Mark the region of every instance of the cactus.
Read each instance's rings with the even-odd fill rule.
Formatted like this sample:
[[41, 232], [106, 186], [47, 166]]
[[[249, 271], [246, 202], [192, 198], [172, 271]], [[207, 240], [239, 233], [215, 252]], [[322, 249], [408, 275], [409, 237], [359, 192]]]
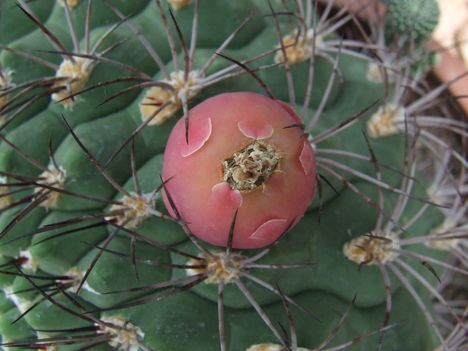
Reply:
[[[465, 278], [468, 273], [466, 212], [467, 164], [463, 147], [468, 136], [467, 123], [452, 116], [445, 94], [452, 81], [432, 88], [425, 80], [430, 54], [423, 46], [433, 24], [417, 22], [415, 36], [388, 35], [390, 20], [364, 26], [345, 9], [333, 9], [333, 0], [322, 6], [313, 1], [141, 0], [52, 0], [22, 1], [5, 0], [0, 3], [0, 322], [1, 347], [10, 351], [25, 348], [52, 350], [220, 350], [224, 351], [385, 350], [457, 350], [464, 347], [465, 318], [441, 287], [454, 274]], [[236, 158], [251, 161], [260, 153], [264, 157], [260, 176], [247, 182], [233, 165]], [[410, 2], [394, 0], [390, 4], [392, 19], [407, 24], [409, 13], [400, 13]], [[434, 19], [433, 1], [419, 1], [423, 9]], [[203, 173], [198, 164], [208, 165], [212, 173]], [[208, 185], [211, 194], [199, 195]]]
[[404, 1], [390, 0], [389, 4], [390, 22], [399, 33], [408, 35], [418, 38], [428, 38], [438, 23], [439, 11], [438, 5], [436, 1]]

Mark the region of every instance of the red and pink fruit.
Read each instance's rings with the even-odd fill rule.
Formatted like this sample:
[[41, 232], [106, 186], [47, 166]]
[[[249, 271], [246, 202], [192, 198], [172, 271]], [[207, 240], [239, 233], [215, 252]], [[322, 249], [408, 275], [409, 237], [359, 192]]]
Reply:
[[[214, 245], [225, 246], [228, 240], [229, 230], [234, 214], [238, 210], [233, 241], [233, 248], [259, 248], [272, 243], [289, 227], [302, 217], [313, 197], [316, 184], [316, 169], [314, 153], [301, 128], [294, 127], [302, 122], [300, 117], [285, 103], [250, 92], [224, 93], [208, 99], [189, 111], [189, 138], [187, 144], [184, 120], [178, 122], [170, 135], [164, 156], [163, 179], [168, 180], [165, 189], [169, 194], [182, 220], [186, 222], [191, 232], [199, 238]], [[174, 217], [174, 212], [165, 195], [165, 205]]]

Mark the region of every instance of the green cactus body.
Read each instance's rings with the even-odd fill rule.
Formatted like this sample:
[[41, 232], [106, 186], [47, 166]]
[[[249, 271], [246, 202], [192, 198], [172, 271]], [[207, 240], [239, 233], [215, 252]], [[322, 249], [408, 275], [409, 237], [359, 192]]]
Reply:
[[[339, 345], [350, 350], [434, 350], [444, 339], [432, 306], [435, 292], [423, 284], [434, 285], [447, 262], [447, 253], [423, 244], [434, 241], [435, 229], [454, 214], [437, 207], [427, 195], [428, 185], [439, 186], [442, 181], [416, 171], [420, 156], [414, 150], [415, 135], [392, 125], [390, 135], [368, 139], [362, 131], [383, 127], [369, 127], [367, 115], [387, 104], [387, 90], [403, 86], [409, 74], [401, 65], [402, 79], [388, 85], [367, 79], [369, 67], [376, 63], [359, 46], [339, 37], [338, 28], [351, 22], [351, 15], [334, 28], [329, 5], [316, 14], [310, 1], [147, 1], [68, 1], [68, 9], [58, 1], [15, 2], [6, 0], [0, 3], [0, 69], [12, 72], [12, 87], [31, 81], [44, 83], [38, 89], [7, 91], [11, 109], [0, 108], [1, 119], [8, 122], [1, 129], [0, 162], [2, 196], [0, 220], [0, 331], [3, 349], [29, 347], [50, 350], [100, 349], [181, 351], [186, 350], [337, 350]], [[185, 117], [187, 109], [213, 95], [236, 91], [252, 91], [287, 101], [304, 120], [300, 127], [315, 150], [322, 185], [307, 212], [293, 229], [267, 250], [227, 250], [195, 240], [184, 222], [168, 216], [160, 193], [168, 179], [161, 179], [165, 144], [177, 119]], [[68, 49], [68, 60], [89, 59], [94, 67], [78, 89], [72, 86], [78, 79], [50, 83], [63, 59], [40, 28], [23, 13], [30, 12]], [[407, 32], [407, 19], [413, 19], [409, 2], [392, 1], [390, 7], [399, 29]], [[438, 12], [428, 7], [428, 21], [413, 23], [416, 34], [428, 37]], [[455, 194], [458, 214], [449, 229], [456, 235], [463, 220], [463, 203]], [[422, 146], [437, 145], [462, 168], [466, 166], [455, 153], [426, 137]], [[361, 245], [345, 246], [360, 236], [369, 247], [380, 247], [383, 257]], [[102, 47], [91, 55], [86, 49], [103, 38]], [[223, 271], [208, 270], [210, 264], [227, 264]], [[431, 149], [432, 165], [438, 169], [442, 164]], [[140, 126], [154, 117], [157, 125]], [[53, 98], [57, 93], [68, 105]], [[461, 122], [455, 126], [461, 130], [467, 126]], [[15, 107], [24, 98], [27, 104]], [[458, 269], [466, 276], [466, 266]], [[456, 131], [460, 139], [467, 135]], [[391, 250], [383, 244], [391, 241]]]

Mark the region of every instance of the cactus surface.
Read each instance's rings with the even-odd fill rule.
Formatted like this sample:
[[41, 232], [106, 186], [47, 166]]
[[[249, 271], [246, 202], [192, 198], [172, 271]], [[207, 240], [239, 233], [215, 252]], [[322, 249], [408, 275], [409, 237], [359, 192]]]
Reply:
[[[420, 37], [428, 37], [432, 23], [414, 24], [419, 36], [400, 42], [384, 23], [361, 25], [346, 10], [332, 8], [333, 0], [323, 5], [307, 0], [192, 0], [56, 0], [3, 0], [0, 4], [0, 342], [3, 349], [167, 351], [188, 350], [254, 351], [355, 350], [459, 350], [463, 346], [464, 316], [438, 287], [448, 272], [468, 276], [466, 211], [467, 163], [463, 149], [468, 135], [466, 122], [452, 118], [443, 96], [450, 83], [430, 87], [424, 79], [429, 56]], [[224, 181], [214, 185], [197, 167], [178, 163], [167, 172], [168, 154], [178, 151], [181, 159], [198, 154], [203, 165], [211, 138], [223, 129], [216, 151], [223, 154], [213, 169], [225, 170], [242, 151], [250, 156], [261, 151], [275, 159], [276, 149], [268, 146], [280, 135], [293, 135], [281, 148], [280, 158], [293, 163], [270, 166], [272, 173], [255, 179], [246, 193], [231, 181], [235, 173], [209, 175]], [[283, 117], [264, 126], [262, 116], [250, 116], [245, 111], [258, 109], [267, 100]], [[245, 102], [220, 102], [217, 111], [202, 108], [221, 96], [248, 96]], [[400, 13], [410, 2], [391, 1], [392, 15], [407, 24], [409, 12]], [[238, 103], [243, 120], [224, 121], [208, 114], [226, 114]], [[196, 196], [207, 183], [217, 199], [212, 203]], [[432, 21], [436, 15], [431, 1], [417, 1]], [[263, 240], [256, 246], [244, 240], [253, 232]], [[443, 307], [449, 317], [443, 320], [435, 311]], [[247, 211], [254, 224], [243, 225]], [[178, 138], [174, 143], [169, 136], [173, 127]], [[234, 139], [237, 149], [225, 151]], [[209, 125], [196, 125], [208, 117]], [[261, 204], [249, 202], [255, 195]]]

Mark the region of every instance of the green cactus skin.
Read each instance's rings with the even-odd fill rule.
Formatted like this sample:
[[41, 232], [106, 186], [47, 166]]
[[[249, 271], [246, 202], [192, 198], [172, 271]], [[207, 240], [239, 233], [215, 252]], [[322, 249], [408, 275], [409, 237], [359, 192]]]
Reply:
[[[30, 347], [48, 350], [197, 350], [243, 351], [260, 344], [282, 345], [284, 350], [336, 350], [341, 345], [348, 350], [435, 350], [444, 337], [438, 327], [431, 292], [417, 277], [435, 287], [445, 265], [466, 275], [467, 267], [458, 268], [447, 262], [448, 252], [429, 247], [439, 226], [450, 218], [449, 233], [463, 233], [464, 204], [460, 197], [438, 189], [446, 185], [464, 190], [466, 165], [458, 152], [431, 141], [403, 128], [380, 138], [367, 138], [362, 131], [369, 130], [368, 115], [395, 98], [414, 78], [405, 66], [411, 56], [382, 61], [381, 70], [396, 74], [389, 84], [369, 80], [369, 68], [379, 62], [366, 54], [367, 44], [339, 40], [333, 20], [325, 23], [331, 4], [304, 21], [297, 18], [316, 6], [313, 1], [219, 0], [195, 0], [176, 10], [166, 0], [83, 0], [69, 11], [81, 49], [86, 48], [88, 3], [92, 13], [88, 28], [91, 46], [105, 36], [101, 50], [111, 49], [97, 61], [84, 88], [104, 85], [76, 95], [74, 106], [66, 106], [50, 98], [55, 72], [31, 55], [58, 67], [62, 59], [38, 25], [24, 15], [29, 11], [72, 53], [76, 54], [65, 7], [54, 0], [21, 1], [5, 0], [0, 3], [0, 69], [12, 71], [12, 84], [43, 81], [42, 87], [8, 93], [11, 102], [29, 101], [41, 92], [45, 96], [28, 105], [0, 109], [0, 170], [5, 179], [0, 187], [11, 194], [2, 196], [0, 219], [0, 335], [3, 349], [14, 350]], [[270, 95], [289, 103], [304, 119], [304, 134], [315, 148], [323, 187], [301, 221], [257, 260], [245, 265], [232, 277], [201, 279], [190, 275], [209, 273], [199, 265], [210, 261], [200, 255], [206, 250], [212, 254], [226, 250], [192, 240], [184, 222], [169, 218], [160, 197], [162, 160], [166, 140], [177, 119], [185, 117], [182, 107], [163, 124], [143, 128], [133, 139], [128, 137], [141, 126], [140, 108], [150, 87], [169, 80], [158, 66], [156, 55], [169, 73], [187, 66], [179, 36], [183, 37], [190, 55], [194, 19], [198, 30], [190, 68], [200, 70], [213, 57], [198, 95], [190, 99], [189, 106], [222, 92], [249, 91]], [[400, 247], [414, 257], [402, 254], [386, 263], [373, 256], [368, 262], [348, 260], [342, 248], [353, 239], [367, 235], [389, 222], [397, 230], [404, 227]], [[438, 14], [434, 1], [390, 1], [390, 13], [398, 29], [425, 39], [434, 28]], [[134, 195], [147, 194], [152, 212], [129, 222], [125, 202]], [[466, 138], [465, 123], [451, 122], [456, 138]], [[300, 63], [284, 62], [284, 57], [303, 49], [304, 59]], [[263, 249], [228, 252], [254, 258]], [[216, 74], [230, 67], [233, 75], [217, 82]], [[450, 176], [445, 171], [454, 162], [461, 171]], [[55, 168], [64, 180], [48, 180]], [[295, 34], [298, 41], [288, 45], [285, 36]], [[58, 199], [41, 207], [52, 194]], [[433, 202], [445, 204], [453, 210], [436, 207]], [[394, 266], [403, 271], [403, 280], [395, 273]], [[408, 263], [416, 273], [401, 268]], [[423, 129], [433, 120], [421, 120]], [[321, 134], [338, 129], [328, 138]], [[228, 46], [219, 48], [233, 34]], [[313, 22], [321, 29], [311, 32]], [[316, 47], [309, 41], [317, 35]], [[429, 96], [440, 97], [437, 89]], [[120, 78], [117, 84], [104, 83]], [[171, 92], [163, 86], [158, 92]], [[351, 23], [350, 15], [342, 24]], [[421, 98], [423, 107], [430, 102]], [[444, 238], [436, 242], [452, 243]]]

